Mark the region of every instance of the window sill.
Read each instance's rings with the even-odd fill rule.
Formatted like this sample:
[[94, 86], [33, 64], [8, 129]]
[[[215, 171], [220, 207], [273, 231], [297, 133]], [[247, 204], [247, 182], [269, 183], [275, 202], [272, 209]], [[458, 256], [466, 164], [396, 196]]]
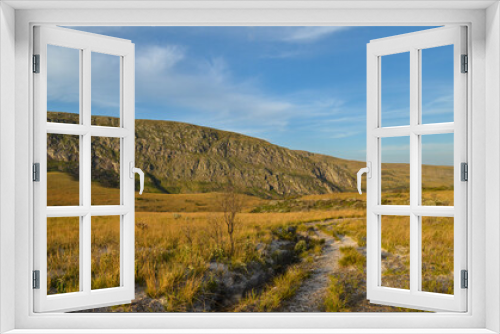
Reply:
[[372, 334], [380, 333], [389, 334], [415, 334], [419, 333], [426, 334], [477, 334], [496, 333], [487, 329], [481, 329], [476, 329], [382, 329], [238, 329], [153, 329], [141, 330], [137, 329], [123, 330], [112, 329], [102, 330], [58, 329], [53, 330], [47, 329], [32, 329], [12, 330], [5, 333], [6, 334], [73, 334], [137, 334], [229, 334], [235, 334], [239, 333], [246, 334], [321, 334]]

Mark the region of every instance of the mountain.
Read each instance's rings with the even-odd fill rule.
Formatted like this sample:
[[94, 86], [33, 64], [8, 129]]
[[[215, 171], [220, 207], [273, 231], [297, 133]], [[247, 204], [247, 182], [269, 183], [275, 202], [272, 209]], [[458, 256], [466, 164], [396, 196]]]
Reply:
[[[345, 160], [324, 155], [292, 150], [272, 144], [267, 141], [235, 133], [180, 122], [148, 120], [136, 120], [136, 165], [146, 173], [145, 189], [149, 192], [182, 193], [220, 191], [230, 183], [242, 192], [263, 197], [275, 197], [283, 195], [301, 195], [315, 193], [319, 194], [354, 190], [356, 185], [355, 173], [364, 163]], [[92, 143], [92, 161], [93, 179], [109, 186], [117, 186], [119, 169], [119, 140], [112, 138], [93, 138]], [[49, 135], [48, 144], [48, 169], [68, 172], [77, 178], [78, 172], [78, 153], [77, 136], [57, 135]], [[48, 112], [48, 122], [77, 123], [79, 115], [59, 112]], [[108, 125], [118, 125], [118, 118], [97, 116], [93, 118], [93, 124]]]
[[[264, 140], [232, 132], [172, 121], [144, 120], [136, 120], [136, 166], [142, 169], [146, 174], [145, 192], [176, 193], [192, 193], [218, 191], [223, 190], [230, 182], [241, 192], [265, 198], [278, 198], [287, 195], [323, 194], [356, 190], [356, 174], [359, 169], [365, 166], [364, 162], [353, 161], [302, 151], [292, 150], [272, 144]], [[94, 137], [92, 141], [92, 179], [110, 187], [119, 186], [119, 139]], [[48, 170], [57, 170], [67, 172], [78, 178], [78, 136], [48, 135]], [[392, 185], [402, 183], [404, 188], [408, 183], [408, 164], [383, 164], [395, 166], [386, 170]], [[48, 122], [78, 123], [78, 115], [60, 112], [48, 112]], [[119, 122], [117, 118], [97, 116], [92, 116], [92, 124], [117, 126]], [[445, 167], [445, 173], [448, 174], [449, 167]], [[434, 181], [439, 183], [440, 175]]]

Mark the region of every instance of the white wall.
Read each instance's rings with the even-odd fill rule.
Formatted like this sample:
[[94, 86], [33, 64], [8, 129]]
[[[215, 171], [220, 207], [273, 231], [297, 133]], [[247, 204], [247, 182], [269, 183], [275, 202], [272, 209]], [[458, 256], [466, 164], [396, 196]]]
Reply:
[[15, 224], [15, 214], [14, 196], [15, 188], [14, 175], [15, 157], [14, 142], [15, 106], [14, 102], [15, 98], [14, 72], [15, 68], [15, 11], [9, 6], [4, 3], [0, 3], [0, 123], [0, 274], [0, 333], [14, 328], [14, 290], [15, 283], [14, 278], [14, 263], [12, 256], [15, 250], [13, 237]]
[[499, 60], [500, 52], [500, 21], [499, 4], [497, 3], [487, 8], [486, 19], [486, 70], [486, 137], [485, 150], [486, 168], [485, 173], [488, 178], [485, 189], [486, 193], [486, 216], [489, 221], [486, 225], [486, 255], [497, 259], [493, 265], [486, 266], [486, 306], [486, 327], [496, 332], [500, 332], [499, 316], [500, 312], [500, 287], [497, 283], [500, 276], [500, 247], [498, 240], [500, 233], [500, 152], [498, 148], [500, 144], [500, 68]]
[[[293, 22], [308, 25], [313, 21], [342, 23], [347, 22], [391, 22], [395, 23], [419, 20], [423, 22], [446, 22], [452, 24], [459, 22], [472, 22], [473, 52], [472, 56], [473, 82], [476, 91], [472, 103], [474, 115], [470, 129], [474, 138], [471, 177], [474, 178], [472, 221], [476, 227], [472, 236], [474, 247], [469, 255], [484, 257], [485, 236], [488, 236], [488, 257], [493, 256], [498, 260], [499, 252], [500, 190], [500, 179], [498, 168], [500, 160], [499, 112], [500, 100], [499, 95], [499, 22], [498, 5], [488, 10], [487, 28], [483, 10], [464, 11], [450, 10], [438, 10], [386, 11], [382, 10], [348, 11], [273, 10], [267, 11], [251, 10], [240, 12], [213, 10], [209, 13], [199, 10], [167, 10], [163, 11], [123, 10], [93, 11], [89, 10], [17, 11], [16, 80], [16, 144], [19, 149], [16, 153], [16, 237], [17, 242], [16, 261], [16, 325], [30, 329], [39, 326], [50, 328], [90, 327], [101, 328], [116, 326], [123, 328], [134, 328], [142, 315], [135, 317], [115, 315], [112, 320], [105, 317], [93, 318], [91, 322], [85, 317], [71, 318], [54, 315], [47, 317], [28, 317], [27, 310], [31, 309], [31, 291], [26, 288], [30, 283], [31, 266], [28, 259], [30, 240], [30, 191], [30, 115], [29, 94], [30, 90], [29, 71], [30, 60], [29, 39], [30, 35], [29, 22], [51, 23], [56, 22], [100, 23], [105, 22], [119, 25], [170, 22], [182, 24], [198, 23], [213, 24], [241, 22], [251, 24], [264, 24], [278, 17], [278, 22], [286, 24]], [[469, 292], [472, 302], [473, 317], [451, 317], [455, 328], [468, 326], [483, 327], [485, 308], [487, 304], [488, 327], [499, 331], [500, 287], [492, 283], [498, 281], [500, 270], [500, 261], [488, 268], [487, 275], [483, 275], [485, 260], [471, 262], [471, 284], [476, 286], [473, 295]], [[7, 194], [2, 200], [7, 200], [0, 209], [10, 208], [14, 186], [8, 176], [11, 166], [3, 164], [13, 158], [14, 153], [9, 150], [14, 133], [13, 128], [2, 132], [3, 127], [12, 127], [13, 110], [8, 114], [0, 104], [0, 164], [0, 196]], [[222, 318], [218, 316], [193, 318], [182, 315], [170, 315], [168, 325], [172, 328], [186, 326], [202, 328], [220, 328], [222, 321], [228, 327], [246, 326], [255, 328], [269, 326], [268, 316], [259, 318], [236, 315]], [[361, 322], [352, 317], [339, 315], [334, 324], [329, 317], [314, 317], [314, 323], [317, 328], [342, 327], [355, 326], [359, 328], [376, 327], [398, 327], [412, 317], [402, 314], [396, 317], [392, 315], [378, 315]], [[6, 319], [5, 326], [12, 325], [11, 310], [15, 307], [7, 301], [13, 301], [12, 277], [3, 274], [13, 272], [13, 263], [0, 263], [2, 274], [0, 284], [2, 303], [0, 307], [2, 317]], [[484, 31], [486, 27], [490, 33], [488, 45], [494, 52], [488, 54], [488, 111], [490, 119], [485, 123], [485, 100]], [[272, 326], [279, 328], [294, 326], [298, 329], [306, 326], [305, 318], [276, 315]], [[0, 94], [13, 91], [13, 76], [2, 73], [0, 83]], [[448, 315], [438, 315], [416, 327], [436, 326], [444, 322], [449, 323]], [[1, 240], [0, 261], [13, 254], [11, 240]], [[164, 318], [147, 317], [151, 327], [160, 328], [166, 326]], [[1, 220], [0, 232], [9, 231], [12, 225], [3, 223], [12, 221], [13, 216]], [[488, 228], [485, 232], [485, 206], [495, 214], [488, 217]], [[486, 153], [489, 161], [495, 162], [489, 170], [484, 170]], [[492, 172], [491, 179], [485, 182], [485, 172]], [[488, 145], [497, 149], [492, 152], [484, 152]], [[2, 95], [2, 103], [7, 104], [11, 97], [4, 99]], [[485, 200], [485, 189], [488, 189], [489, 200]], [[489, 137], [485, 143], [486, 123]], [[8, 85], [1, 85], [3, 79]], [[7, 142], [3, 138], [11, 138]], [[1, 65], [5, 59], [0, 59]]]

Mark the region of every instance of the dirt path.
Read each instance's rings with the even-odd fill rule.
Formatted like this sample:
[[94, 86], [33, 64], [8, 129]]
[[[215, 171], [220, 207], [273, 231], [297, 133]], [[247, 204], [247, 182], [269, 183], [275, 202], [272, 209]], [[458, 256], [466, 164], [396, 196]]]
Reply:
[[[332, 236], [315, 229], [316, 238], [321, 238], [325, 239], [322, 254], [316, 257], [311, 265], [311, 275], [301, 286], [294, 297], [286, 303], [282, 311], [287, 312], [322, 312], [322, 303], [327, 293], [327, 289], [330, 281], [328, 277], [338, 269], [338, 261], [341, 256], [340, 247], [350, 246], [357, 247], [357, 243], [354, 240], [347, 236], [342, 237], [341, 241], [336, 241]], [[322, 222], [313, 222], [305, 225], [312, 226], [319, 224], [324, 225], [329, 224], [333, 221], [326, 221]]]

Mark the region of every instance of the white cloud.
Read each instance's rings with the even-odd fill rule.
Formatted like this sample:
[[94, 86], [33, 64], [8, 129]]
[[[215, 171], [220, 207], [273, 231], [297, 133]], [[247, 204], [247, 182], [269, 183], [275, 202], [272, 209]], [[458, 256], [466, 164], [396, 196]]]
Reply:
[[381, 147], [381, 161], [384, 163], [409, 163], [410, 153], [409, 137], [392, 137], [388, 138], [382, 138]]
[[162, 71], [171, 68], [184, 59], [185, 53], [183, 48], [179, 46], [173, 45], [169, 45], [162, 47], [155, 45], [153, 45], [148, 47], [141, 51], [140, 55], [136, 58], [136, 66], [145, 72], [149, 73], [153, 73], [157, 71]]
[[[325, 100], [295, 96], [277, 96], [261, 90], [255, 78], [246, 79], [234, 78], [227, 64], [223, 58], [193, 59], [185, 55], [181, 56], [169, 46], [156, 47], [151, 53], [148, 48], [139, 52], [138, 57], [136, 74], [137, 80], [136, 86], [137, 96], [145, 101], [160, 106], [159, 112], [165, 113], [160, 118], [168, 119], [169, 110], [161, 109], [161, 106], [176, 106], [180, 109], [187, 109], [193, 112], [185, 114], [186, 122], [211, 126], [233, 131], [243, 131], [248, 134], [254, 135], [268, 131], [279, 131], [285, 129], [292, 119], [317, 115], [333, 109], [339, 102], [333, 98]], [[165, 63], [173, 65], [164, 67], [160, 70], [151, 70], [152, 63]]]
[[[258, 79], [254, 77], [246, 78], [235, 77], [224, 58], [206, 58], [189, 55], [186, 48], [174, 45], [154, 46], [138, 48], [136, 55], [136, 102], [145, 111], [148, 118], [161, 119], [180, 119], [179, 114], [185, 112], [181, 115], [183, 121], [267, 138], [277, 132], [287, 130], [291, 127], [301, 127], [316, 117], [324, 118], [337, 114], [343, 104], [332, 92], [299, 91], [291, 95], [270, 93], [262, 89]], [[119, 86], [117, 80], [118, 61], [111, 56], [95, 57], [91, 58], [93, 63], [93, 83], [99, 83], [98, 89], [92, 88], [92, 104], [110, 114], [119, 104]], [[50, 90], [49, 99], [56, 101], [68, 101], [78, 103], [79, 98], [78, 67], [78, 57], [71, 58], [61, 50], [59, 55], [49, 58], [55, 71], [49, 78]], [[340, 138], [350, 135], [354, 129], [345, 127], [333, 126], [338, 129], [327, 133], [332, 138]]]
[[247, 35], [249, 40], [281, 42], [299, 44], [315, 42], [332, 35], [352, 28], [353, 27], [341, 26], [301, 26], [295, 27], [292, 26], [288, 27], [259, 27], [249, 28]]
[[449, 114], [453, 114], [453, 108], [454, 98], [453, 94], [441, 94], [441, 95], [425, 103], [422, 108], [422, 112], [426, 115], [436, 115]]
[[365, 109], [355, 109], [351, 110], [346, 108], [342, 103], [337, 102], [334, 108], [329, 109], [330, 112], [324, 114], [325, 117], [319, 117], [316, 119], [308, 120], [308, 122], [300, 127], [302, 131], [321, 136], [322, 138], [331, 139], [338, 139], [356, 136], [366, 132], [366, 124]]
[[261, 56], [261, 58], [277, 59], [281, 59], [296, 58], [307, 54], [308, 50], [299, 49], [301, 50], [281, 51], [283, 52], [268, 53]]
[[388, 153], [386, 154], [391, 154], [391, 152], [395, 152], [397, 151], [404, 152], [408, 152], [409, 154], [410, 146], [408, 145], [403, 145], [405, 144], [400, 145], [394, 144], [396, 145], [384, 145], [382, 146], [382, 150], [383, 154]]
[[[62, 47], [54, 46], [49, 46], [47, 54], [47, 97], [50, 110], [52, 104], [59, 102], [72, 105], [78, 110], [80, 95], [80, 59], [79, 50]], [[112, 115], [119, 115], [120, 91], [120, 84], [119, 80], [120, 70], [120, 60], [118, 56], [107, 55], [92, 52], [92, 94], [91, 96], [93, 109], [91, 113], [95, 114], [97, 109], [108, 109], [105, 113], [112, 109], [114, 112], [107, 114]], [[67, 110], [57, 110], [60, 111], [69, 111]]]
[[339, 129], [340, 130], [335, 131], [329, 138], [333, 139], [337, 139], [350, 137], [358, 135], [362, 133], [362, 131], [347, 131]]

